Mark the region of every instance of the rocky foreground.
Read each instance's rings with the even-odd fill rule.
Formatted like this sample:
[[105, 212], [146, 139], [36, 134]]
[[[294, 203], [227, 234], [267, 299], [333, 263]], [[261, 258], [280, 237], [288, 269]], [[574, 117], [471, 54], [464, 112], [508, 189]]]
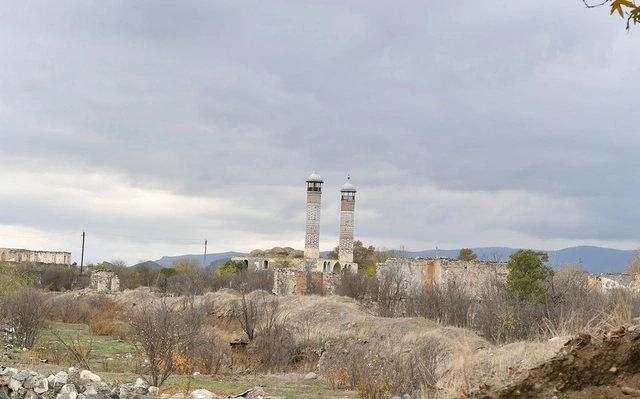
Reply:
[[[45, 376], [31, 370], [20, 370], [13, 368], [7, 367], [0, 370], [0, 399], [139, 399], [149, 399], [153, 398], [170, 399], [223, 399], [223, 398], [205, 389], [197, 389], [186, 396], [180, 392], [172, 395], [164, 394], [159, 395], [159, 388], [150, 385], [140, 377], [135, 383], [128, 383], [117, 386], [112, 386], [102, 381], [100, 377], [88, 370], [79, 370], [75, 368]], [[269, 396], [259, 387], [255, 387], [239, 394], [225, 397], [227, 399], [237, 398], [256, 399], [285, 399], [280, 397]]]

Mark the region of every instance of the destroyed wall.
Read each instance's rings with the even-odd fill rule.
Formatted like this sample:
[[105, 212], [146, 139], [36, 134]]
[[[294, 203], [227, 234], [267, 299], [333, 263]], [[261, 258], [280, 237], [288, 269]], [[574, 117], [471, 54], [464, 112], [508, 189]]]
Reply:
[[316, 272], [306, 272], [301, 270], [287, 269], [275, 269], [274, 274], [274, 286], [273, 293], [280, 296], [289, 295], [299, 295], [312, 293], [314, 294], [331, 295], [335, 294], [336, 288], [340, 278], [340, 274], [328, 274]]
[[95, 271], [91, 274], [90, 283], [90, 288], [96, 291], [101, 293], [118, 292], [120, 291], [120, 284], [119, 277], [115, 273], [110, 271], [101, 270], [99, 271]]
[[15, 263], [28, 262], [50, 264], [57, 264], [71, 266], [71, 252], [53, 251], [43, 251], [8, 248], [0, 248], [0, 261]]
[[603, 292], [607, 292], [616, 289], [622, 289], [631, 290], [635, 292], [640, 292], [640, 280], [636, 278], [635, 281], [629, 274], [621, 273], [601, 273], [603, 274], [594, 275], [590, 277], [589, 283], [592, 288]]
[[505, 262], [482, 261], [475, 260], [471, 261], [466, 261], [451, 259], [441, 259], [442, 271], [442, 282], [447, 282], [456, 280], [464, 285], [472, 292], [477, 294], [479, 289], [488, 281], [496, 278], [501, 281], [506, 281], [508, 270]]
[[465, 261], [437, 258], [390, 258], [386, 262], [377, 264], [376, 272], [379, 279], [384, 273], [391, 272], [401, 273], [411, 286], [438, 284], [445, 284], [454, 280], [461, 283], [468, 288], [469, 292], [477, 295], [480, 288], [486, 280], [497, 278], [505, 280], [508, 273], [506, 263], [483, 261]]

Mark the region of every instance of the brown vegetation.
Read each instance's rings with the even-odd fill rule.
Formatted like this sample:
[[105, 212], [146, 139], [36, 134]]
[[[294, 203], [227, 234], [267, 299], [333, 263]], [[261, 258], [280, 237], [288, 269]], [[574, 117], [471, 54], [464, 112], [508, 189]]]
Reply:
[[[244, 272], [222, 276], [199, 274], [188, 268], [180, 272], [164, 274], [166, 285], [148, 276], [138, 281], [155, 282], [155, 286], [106, 295], [82, 291], [45, 295], [39, 291], [18, 291], [42, 296], [49, 321], [86, 324], [92, 338], [106, 334], [135, 344], [139, 349], [127, 371], [147, 375], [153, 385], [161, 385], [173, 374], [192, 376], [194, 372], [237, 376], [249, 368], [254, 373], [305, 373], [313, 370], [320, 375], [319, 383], [330, 389], [351, 389], [360, 398], [379, 398], [407, 394], [417, 397], [451, 398], [459, 396], [461, 392], [487, 394], [521, 377], [526, 370], [553, 356], [570, 335], [581, 333], [598, 334], [602, 341], [615, 343], [629, 332], [615, 329], [629, 324], [640, 315], [640, 298], [629, 291], [598, 292], [592, 289], [584, 272], [574, 268], [563, 271], [544, 281], [545, 301], [527, 301], [510, 294], [505, 282], [495, 279], [471, 292], [463, 282], [452, 278], [446, 285], [416, 286], [396, 270], [378, 278], [344, 273], [336, 290], [341, 296], [308, 295], [277, 297], [261, 289], [270, 272]], [[58, 344], [65, 355], [42, 351], [51, 361], [68, 362], [88, 368], [96, 366], [92, 359], [96, 350], [94, 342], [60, 335]], [[3, 299], [3, 311], [19, 305], [27, 309], [28, 301], [12, 301], [8, 293]], [[169, 283], [173, 277], [183, 286], [196, 277], [201, 280], [196, 291]], [[6, 312], [4, 321], [11, 321]]]

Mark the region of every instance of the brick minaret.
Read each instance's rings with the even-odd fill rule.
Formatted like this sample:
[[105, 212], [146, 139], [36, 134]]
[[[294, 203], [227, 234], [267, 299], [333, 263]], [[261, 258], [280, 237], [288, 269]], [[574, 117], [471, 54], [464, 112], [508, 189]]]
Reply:
[[304, 254], [305, 258], [318, 259], [319, 257], [319, 240], [320, 226], [321, 204], [321, 193], [323, 181], [320, 175], [314, 171], [307, 179], [307, 200], [306, 223], [305, 245]]
[[350, 176], [348, 176], [347, 181], [341, 188], [341, 209], [340, 224], [339, 249], [338, 258], [343, 267], [348, 263], [353, 263], [354, 222], [355, 198], [356, 188], [350, 181]]

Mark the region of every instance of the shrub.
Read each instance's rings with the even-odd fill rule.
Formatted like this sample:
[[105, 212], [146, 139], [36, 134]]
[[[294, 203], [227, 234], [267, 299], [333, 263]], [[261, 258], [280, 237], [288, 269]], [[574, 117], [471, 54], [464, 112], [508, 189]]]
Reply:
[[124, 332], [119, 321], [122, 317], [123, 313], [122, 306], [111, 299], [104, 295], [80, 296], [65, 295], [53, 298], [50, 316], [51, 320], [67, 323], [80, 323], [88, 325], [90, 330], [93, 334], [104, 335], [114, 334], [122, 337]]
[[377, 279], [374, 277], [361, 274], [351, 273], [342, 273], [336, 291], [337, 295], [347, 296], [355, 299], [359, 301], [364, 301], [367, 297], [371, 297], [371, 293], [377, 285]]
[[176, 372], [185, 371], [185, 366], [193, 367], [189, 360], [193, 358], [195, 350], [202, 344], [200, 331], [206, 316], [206, 305], [196, 306], [191, 296], [180, 302], [178, 308], [174, 309], [164, 300], [145, 305], [135, 311], [130, 320], [130, 337], [133, 341], [147, 357], [148, 361], [142, 371], [150, 375], [152, 385], [161, 386], [169, 376]]
[[349, 341], [331, 344], [324, 358], [323, 365], [323, 370], [331, 386], [335, 388], [348, 388], [355, 389], [359, 398], [371, 399], [386, 398], [408, 394], [412, 397], [431, 397], [440, 378], [436, 370], [438, 365], [444, 358], [446, 353], [435, 339], [429, 339], [422, 342], [412, 351], [405, 351], [400, 347], [385, 353], [378, 348], [372, 347], [363, 341]]
[[45, 326], [50, 307], [50, 304], [45, 294], [33, 288], [20, 288], [15, 291], [5, 295], [2, 299], [2, 310], [9, 326], [14, 332], [15, 340], [15, 344], [22, 347], [32, 348], [42, 330]]

